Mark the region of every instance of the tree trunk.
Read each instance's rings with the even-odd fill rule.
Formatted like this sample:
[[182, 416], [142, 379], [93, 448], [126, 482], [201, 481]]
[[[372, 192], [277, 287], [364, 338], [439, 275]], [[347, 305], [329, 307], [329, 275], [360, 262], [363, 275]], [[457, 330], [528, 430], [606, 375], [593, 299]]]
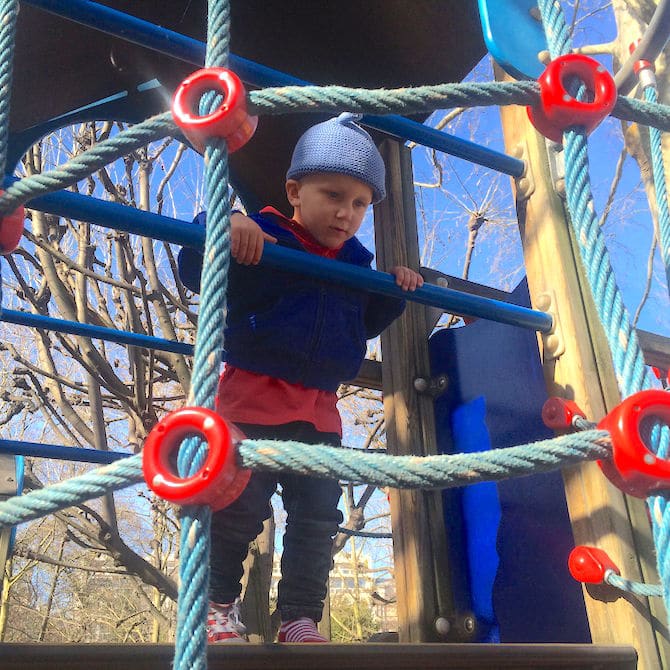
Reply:
[[271, 583], [274, 549], [274, 542], [275, 524], [272, 517], [264, 523], [263, 531], [250, 546], [249, 553], [244, 565], [247, 580], [242, 609], [242, 618], [247, 628], [248, 637], [251, 642], [272, 642], [274, 637], [270, 616], [269, 594]]

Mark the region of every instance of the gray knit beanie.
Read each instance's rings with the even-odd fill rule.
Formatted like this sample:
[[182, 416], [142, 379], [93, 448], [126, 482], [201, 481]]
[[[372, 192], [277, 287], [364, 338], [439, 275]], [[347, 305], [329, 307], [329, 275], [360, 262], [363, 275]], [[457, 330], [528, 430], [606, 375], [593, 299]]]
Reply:
[[361, 127], [354, 122], [361, 119], [361, 115], [345, 112], [334, 118], [311, 127], [302, 135], [295, 146], [290, 167], [286, 175], [287, 179], [299, 179], [305, 175], [324, 172], [349, 175], [369, 185], [373, 191], [373, 204], [386, 198], [385, 183], [385, 166], [382, 158], [370, 135]]

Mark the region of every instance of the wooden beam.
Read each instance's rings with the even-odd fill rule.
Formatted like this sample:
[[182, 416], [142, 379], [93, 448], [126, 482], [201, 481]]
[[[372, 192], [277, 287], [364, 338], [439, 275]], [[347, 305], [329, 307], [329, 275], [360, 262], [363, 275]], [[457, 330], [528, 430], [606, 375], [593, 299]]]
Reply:
[[[598, 320], [561, 200], [553, 189], [545, 141], [528, 122], [525, 108], [508, 106], [500, 109], [507, 152], [524, 159], [527, 164], [526, 174], [514, 184], [531, 301], [536, 309], [550, 308], [558, 317], [557, 332], [540, 339], [544, 371], [549, 394], [574, 399], [592, 420], [597, 420], [620, 401], [608, 345]], [[564, 470], [567, 501], [576, 544], [596, 545], [606, 551], [628, 579], [654, 582], [653, 558], [650, 554], [650, 531], [642, 501], [628, 499], [604, 477], [595, 462]], [[665, 612], [646, 599], [616, 597], [607, 589], [588, 589], [584, 593], [593, 642], [599, 644], [622, 643], [633, 645], [639, 653], [639, 669], [664, 668], [668, 650]], [[498, 69], [497, 78], [505, 78]]]
[[657, 367], [661, 370], [667, 372], [670, 368], [670, 338], [665, 337], [642, 330], [637, 330], [637, 334], [642, 351], [643, 351], [645, 363], [648, 365]]
[[[508, 645], [478, 644], [421, 645], [385, 644], [340, 644], [334, 645], [296, 644], [248, 645], [210, 645], [207, 650], [207, 667], [211, 670], [234, 668], [238, 670], [341, 670], [345, 668], [352, 670], [489, 670], [493, 668], [553, 668], [565, 670], [636, 670], [636, 650], [624, 646], [598, 647], [591, 645]], [[8, 670], [123, 670], [171, 670], [175, 648], [164, 644], [107, 644], [67, 645], [6, 643], [1, 645], [2, 667]]]
[[[16, 457], [4, 454], [0, 456], [0, 502], [8, 499], [17, 494]], [[6, 563], [10, 557], [10, 542], [12, 534], [12, 528], [0, 529], [0, 591], [2, 590], [3, 582], [6, 577], [5, 572], [5, 567]]]
[[[436, 640], [435, 620], [439, 616], [450, 617], [453, 612], [442, 503], [440, 492], [410, 491], [393, 491], [390, 496], [394, 543], [395, 577], [398, 600], [399, 633], [401, 642], [418, 642]], [[430, 378], [430, 370], [425, 307], [409, 302], [405, 312], [381, 336], [384, 404], [388, 452], [395, 455], [431, 455], [437, 453], [433, 400], [416, 392], [413, 381], [418, 377]], [[396, 141], [385, 140], [380, 148], [387, 170], [387, 199], [375, 207], [375, 234], [378, 268], [388, 271], [393, 265], [403, 265], [418, 271], [420, 266], [410, 151]]]

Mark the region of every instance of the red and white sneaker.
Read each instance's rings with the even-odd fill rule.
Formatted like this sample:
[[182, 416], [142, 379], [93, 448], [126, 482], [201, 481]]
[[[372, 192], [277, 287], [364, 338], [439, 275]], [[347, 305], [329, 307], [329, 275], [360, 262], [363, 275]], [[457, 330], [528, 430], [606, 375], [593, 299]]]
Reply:
[[207, 620], [207, 639], [209, 644], [248, 643], [245, 638], [246, 628], [240, 619], [240, 605], [241, 601], [238, 597], [233, 603], [223, 604], [211, 602], [209, 604]]
[[316, 624], [311, 618], [306, 617], [302, 617], [297, 619], [282, 622], [278, 636], [278, 642], [283, 643], [328, 643], [329, 641], [322, 635], [318, 631]]

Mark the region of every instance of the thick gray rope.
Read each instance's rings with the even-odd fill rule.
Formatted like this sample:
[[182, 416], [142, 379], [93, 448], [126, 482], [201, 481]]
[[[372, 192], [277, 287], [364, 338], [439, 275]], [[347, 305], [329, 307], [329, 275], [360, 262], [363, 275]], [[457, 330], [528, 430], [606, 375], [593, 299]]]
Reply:
[[125, 129], [112, 137], [96, 144], [78, 156], [50, 171], [24, 178], [10, 185], [0, 199], [0, 214], [11, 212], [18, 206], [35, 197], [66, 188], [87, 177], [122, 156], [127, 155], [151, 142], [176, 134], [177, 130], [170, 113], [163, 113]]
[[[267, 114], [275, 114], [305, 111], [305, 106], [311, 111], [339, 112], [343, 110], [372, 114], [427, 112], [437, 109], [458, 106], [477, 106], [514, 104], [521, 105], [535, 105], [539, 99], [539, 88], [536, 82], [451, 84], [390, 90], [351, 89], [337, 86], [317, 87], [291, 87], [271, 88], [250, 92], [249, 98], [252, 109]], [[0, 215], [10, 212], [33, 198], [69, 187], [122, 156], [163, 137], [180, 135], [170, 113], [163, 113], [122, 131], [51, 171], [24, 178], [9, 186], [0, 198]], [[617, 118], [656, 127], [664, 131], [670, 131], [670, 106], [627, 98], [619, 98], [612, 113]], [[417, 102], [413, 97], [418, 92]]]
[[[285, 472], [407, 489], [435, 489], [452, 488], [483, 481], [495, 481], [553, 470], [589, 460], [606, 459], [611, 456], [609, 433], [601, 430], [591, 430], [524, 445], [473, 453], [422, 457], [406, 456], [392, 456], [329, 446], [267, 440], [245, 440], [237, 445], [237, 460], [240, 467], [266, 471]], [[0, 503], [0, 527], [10, 526], [29, 521], [143, 481], [141, 454], [115, 462], [82, 475], [21, 496], [16, 496]]]
[[[539, 86], [536, 81], [513, 82], [455, 83], [397, 89], [363, 89], [338, 86], [291, 86], [263, 89], [249, 93], [250, 114], [282, 114], [296, 112], [337, 112], [343, 110], [368, 114], [409, 114], [458, 107], [515, 105], [532, 106], [539, 103]], [[619, 96], [611, 115], [625, 121], [632, 121], [670, 131], [670, 106]]]
[[451, 83], [394, 89], [368, 89], [339, 86], [297, 86], [271, 87], [249, 93], [250, 114], [282, 114], [290, 112], [337, 112], [343, 110], [373, 114], [389, 114], [394, 113], [409, 114], [453, 107], [498, 106], [503, 105], [529, 105], [537, 102], [539, 88], [536, 82], [496, 82], [466, 83]]

